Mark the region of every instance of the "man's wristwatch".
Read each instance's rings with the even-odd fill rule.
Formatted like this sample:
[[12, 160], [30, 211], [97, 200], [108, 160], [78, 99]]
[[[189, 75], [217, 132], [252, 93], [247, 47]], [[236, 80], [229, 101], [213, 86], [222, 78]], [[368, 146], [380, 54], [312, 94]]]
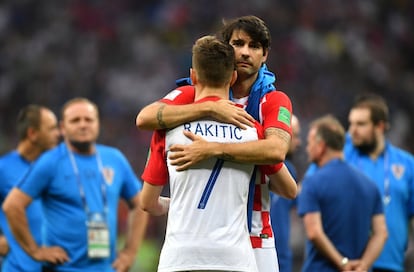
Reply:
[[350, 260], [346, 257], [343, 257], [341, 261], [341, 267], [343, 267], [347, 265], [349, 261]]

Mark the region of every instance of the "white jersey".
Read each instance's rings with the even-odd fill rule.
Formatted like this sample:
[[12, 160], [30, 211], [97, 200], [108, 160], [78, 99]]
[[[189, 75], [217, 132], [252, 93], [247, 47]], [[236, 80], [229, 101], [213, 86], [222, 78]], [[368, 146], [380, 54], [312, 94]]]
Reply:
[[[197, 270], [214, 270], [255, 272], [257, 268], [247, 225], [247, 205], [249, 185], [254, 166], [249, 164], [242, 164], [211, 158], [196, 165], [187, 171], [177, 172], [174, 166], [168, 165], [171, 198], [165, 240], [160, 257], [158, 271], [163, 272]], [[243, 130], [231, 124], [225, 124], [213, 121], [195, 121], [180, 126], [167, 132], [165, 142], [166, 154], [171, 144], [189, 144], [191, 141], [183, 135], [183, 130], [188, 130], [204, 138], [208, 141], [221, 142], [242, 142], [258, 140], [257, 128], [250, 128]]]
[[[276, 272], [278, 271], [277, 259], [269, 256], [276, 255], [274, 236], [271, 226], [270, 217], [270, 195], [268, 181], [266, 175], [258, 171], [254, 193], [253, 209], [251, 221], [251, 243], [258, 257], [256, 262], [258, 263], [260, 272], [265, 272], [269, 271]], [[292, 105], [290, 99], [285, 93], [276, 90], [268, 93], [261, 98], [258, 106], [260, 123], [263, 131], [269, 128], [276, 128], [281, 129], [291, 134], [291, 130], [290, 117], [292, 113]], [[182, 86], [174, 90], [164, 97], [160, 102], [171, 105], [180, 105], [193, 103], [195, 96], [195, 90], [194, 86]], [[160, 163], [148, 170], [144, 180], [151, 179], [154, 185], [164, 185], [163, 181], [169, 176], [162, 171], [158, 171], [157, 168], [162, 168], [162, 164]], [[240, 99], [233, 99], [238, 105], [244, 108], [248, 102], [248, 97]]]

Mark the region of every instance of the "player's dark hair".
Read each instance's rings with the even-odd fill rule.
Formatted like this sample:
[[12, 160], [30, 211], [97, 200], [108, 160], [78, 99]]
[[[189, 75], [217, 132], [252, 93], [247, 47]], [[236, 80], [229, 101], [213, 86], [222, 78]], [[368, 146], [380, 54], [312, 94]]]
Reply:
[[254, 42], [258, 42], [263, 48], [264, 55], [269, 49], [271, 41], [271, 36], [269, 30], [264, 21], [257, 17], [252, 15], [248, 15], [246, 16], [238, 17], [228, 22], [223, 19], [224, 25], [218, 35], [225, 42], [229, 43], [234, 31], [237, 30], [242, 30], [247, 33]]

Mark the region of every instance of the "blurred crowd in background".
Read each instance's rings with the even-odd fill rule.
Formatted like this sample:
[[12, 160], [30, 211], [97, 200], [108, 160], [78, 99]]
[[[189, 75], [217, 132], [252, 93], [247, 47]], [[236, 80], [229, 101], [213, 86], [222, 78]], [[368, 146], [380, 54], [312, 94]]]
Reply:
[[[18, 110], [28, 103], [44, 104], [60, 115], [60, 108], [65, 101], [76, 96], [85, 96], [97, 103], [101, 111], [101, 133], [100, 142], [116, 146], [124, 151], [140, 176], [145, 164], [151, 133], [136, 130], [134, 117], [143, 106], [162, 97], [175, 86], [175, 79], [188, 76], [191, 60], [191, 46], [198, 37], [215, 32], [222, 24], [222, 20], [250, 14], [261, 17], [267, 24], [273, 36], [267, 65], [277, 76], [276, 86], [287, 93], [292, 99], [294, 112], [300, 119], [305, 132], [309, 121], [325, 113], [334, 113], [347, 127], [347, 114], [353, 98], [359, 93], [370, 91], [386, 96], [391, 112], [391, 129], [389, 137], [394, 144], [414, 153], [414, 145], [410, 136], [414, 134], [414, 2], [407, 0], [388, 1], [384, 0], [277, 0], [242, 0], [177, 0], [171, 1], [135, 0], [2, 0], [0, 6], [0, 152], [3, 153], [16, 145], [15, 121]], [[152, 219], [142, 257], [141, 271], [152, 272], [163, 238], [165, 218]], [[300, 152], [294, 159], [301, 177], [307, 165], [305, 152]], [[299, 243], [297, 255], [301, 257], [303, 236], [299, 235], [292, 240]], [[120, 227], [121, 233], [126, 220], [121, 213]], [[299, 228], [300, 221], [293, 220], [294, 228]]]

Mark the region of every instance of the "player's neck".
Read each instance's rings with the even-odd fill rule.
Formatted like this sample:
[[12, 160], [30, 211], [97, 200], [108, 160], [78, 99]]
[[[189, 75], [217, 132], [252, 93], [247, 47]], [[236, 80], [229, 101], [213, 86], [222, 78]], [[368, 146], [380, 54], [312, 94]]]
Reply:
[[342, 151], [331, 150], [327, 150], [323, 156], [320, 159], [317, 163], [320, 168], [329, 162], [336, 159], [341, 159], [342, 161], [344, 157]]
[[17, 147], [17, 151], [24, 159], [28, 161], [32, 161], [36, 160], [41, 153], [42, 152], [38, 146], [34, 143], [28, 141], [28, 140], [24, 140], [20, 142], [19, 143]]
[[219, 87], [201, 86], [197, 85], [195, 89], [195, 101], [199, 100], [204, 98], [213, 96], [218, 97], [222, 99], [229, 99], [229, 91], [228, 93], [229, 88], [227, 87]]

